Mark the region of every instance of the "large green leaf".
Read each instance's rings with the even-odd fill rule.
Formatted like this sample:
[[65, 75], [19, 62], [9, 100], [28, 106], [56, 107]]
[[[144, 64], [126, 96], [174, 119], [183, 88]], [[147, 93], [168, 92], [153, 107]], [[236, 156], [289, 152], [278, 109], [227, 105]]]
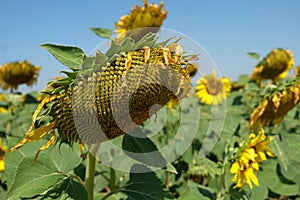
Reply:
[[[299, 146], [300, 142], [300, 135], [296, 134], [291, 134], [286, 138], [288, 145], [289, 143], [289, 151], [290, 159], [300, 162], [300, 150]], [[298, 122], [299, 124], [299, 121]]]
[[251, 192], [251, 199], [267, 199], [268, 197], [268, 188], [265, 186], [257, 186], [259, 187], [254, 187], [252, 191]]
[[217, 195], [216, 190], [212, 189], [214, 188], [210, 188], [200, 185], [199, 185], [191, 181], [188, 181], [188, 191], [185, 192], [181, 195], [180, 196], [179, 200], [183, 200], [187, 199], [192, 200], [199, 200], [197, 199], [206, 200], [215, 200]]
[[[33, 161], [35, 154], [42, 145], [47, 141], [43, 140], [27, 144], [20, 149], [12, 153], [8, 153], [5, 159], [6, 168], [5, 171], [5, 176], [7, 181], [8, 189], [6, 199], [18, 199], [22, 197], [31, 198], [42, 194], [46, 194], [50, 191], [61, 188], [63, 190], [67, 189], [61, 187], [62, 182], [65, 178], [70, 176], [70, 173], [81, 161], [78, 151], [73, 151], [66, 145], [62, 144], [59, 150], [58, 146], [41, 153], [35, 163], [33, 165]], [[10, 145], [15, 143], [15, 139], [9, 138]], [[85, 192], [83, 189], [81, 192]]]
[[71, 69], [80, 69], [83, 63], [83, 61], [85, 57], [83, 50], [77, 47], [70, 46], [66, 46], [53, 44], [44, 44], [40, 46], [44, 48], [47, 50], [60, 62]]
[[0, 200], [4, 200], [5, 194], [6, 196], [6, 191], [1, 187], [0, 188]]
[[154, 143], [144, 134], [142, 129], [138, 128], [135, 129], [129, 133], [124, 135], [123, 139], [122, 146], [123, 149], [125, 154], [133, 158], [134, 159], [151, 166], [158, 167], [164, 167], [166, 166], [166, 162]]
[[72, 179], [73, 178], [68, 177], [59, 181], [55, 184], [42, 194], [37, 197], [31, 198], [36, 200], [49, 199], [59, 199], [63, 200], [67, 199], [82, 200], [87, 200], [88, 198], [87, 193], [82, 185]]
[[[157, 177], [155, 173], [151, 171], [148, 167], [142, 165], [136, 164], [132, 166], [130, 174], [130, 179], [128, 184], [121, 191], [127, 195], [128, 196], [127, 200], [135, 200], [139, 199], [148, 200], [160, 200], [164, 199], [166, 192], [162, 183]], [[149, 171], [145, 173], [137, 173], [142, 171]]]
[[260, 183], [260, 185], [265, 186], [272, 190], [275, 193], [289, 196], [292, 195], [297, 195], [299, 192], [299, 188], [298, 184], [295, 184], [290, 181], [286, 180], [280, 173], [280, 171], [278, 163], [273, 159], [269, 159], [271, 160], [268, 160], [264, 163], [262, 171], [261, 170], [258, 174], [258, 178]]
[[289, 150], [289, 146], [286, 140], [280, 141], [280, 140], [278, 136], [275, 136], [273, 141], [270, 144], [270, 148], [271, 148], [273, 152], [279, 160], [283, 169], [287, 170], [288, 166], [287, 164], [289, 159], [288, 156]]

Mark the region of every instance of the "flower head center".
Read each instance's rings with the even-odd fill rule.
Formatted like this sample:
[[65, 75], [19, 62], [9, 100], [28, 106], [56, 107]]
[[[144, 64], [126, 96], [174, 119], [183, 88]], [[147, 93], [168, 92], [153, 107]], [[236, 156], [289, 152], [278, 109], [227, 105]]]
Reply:
[[207, 80], [207, 84], [206, 88], [208, 93], [211, 95], [215, 96], [219, 94], [221, 91], [222, 93], [223, 87], [223, 83], [221, 81], [214, 78], [208, 78]]

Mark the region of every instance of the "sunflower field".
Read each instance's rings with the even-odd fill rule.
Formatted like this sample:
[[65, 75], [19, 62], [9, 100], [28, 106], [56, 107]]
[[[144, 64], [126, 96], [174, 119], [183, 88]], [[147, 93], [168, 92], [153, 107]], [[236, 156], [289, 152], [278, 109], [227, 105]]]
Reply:
[[271, 49], [267, 55], [260, 56], [256, 52], [247, 54], [258, 62], [253, 68], [252, 74], [241, 74], [237, 81], [220, 75], [216, 67], [211, 65], [208, 72], [202, 73], [202, 54], [185, 45], [184, 38], [172, 32], [166, 36], [161, 35], [163, 22], [169, 14], [163, 4], [150, 4], [145, 0], [143, 5], [134, 5], [130, 13], [122, 17], [115, 25], [115, 30], [104, 28], [91, 28], [92, 32], [105, 40], [101, 48], [97, 49], [91, 56], [78, 47], [44, 43], [41, 47], [49, 52], [49, 55], [67, 67], [60, 72], [65, 76], [54, 77], [43, 90], [26, 93], [17, 92], [19, 85], [24, 84], [30, 86], [35, 83], [42, 68], [26, 60], [6, 63], [0, 67], [0, 188], [0, 198], [9, 200], [26, 199], [40, 199], [117, 200], [121, 199], [136, 200], [149, 200], [170, 199], [189, 200], [200, 199], [207, 200], [222, 199], [231, 200], [242, 199], [281, 200], [285, 199], [300, 200], [300, 105], [300, 66], [296, 67], [291, 50], [281, 48]]

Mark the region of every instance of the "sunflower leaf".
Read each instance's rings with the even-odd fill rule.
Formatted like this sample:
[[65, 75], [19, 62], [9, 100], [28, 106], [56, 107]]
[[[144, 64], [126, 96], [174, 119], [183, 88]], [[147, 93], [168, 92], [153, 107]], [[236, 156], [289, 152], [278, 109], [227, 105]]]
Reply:
[[122, 46], [118, 44], [113, 40], [111, 41], [111, 45], [110, 47], [105, 54], [108, 58], [110, 58], [114, 55], [120, 53], [122, 49]]
[[101, 68], [107, 60], [108, 58], [107, 56], [100, 51], [97, 51], [96, 53], [95, 62], [94, 61], [95, 68], [93, 69], [97, 70], [100, 70]]
[[207, 200], [216, 199], [216, 192], [214, 189], [210, 188], [200, 185], [197, 184], [191, 181], [188, 181], [188, 190], [181, 195], [180, 196], [179, 200], [189, 199], [191, 200], [195, 200], [200, 199]]
[[[133, 158], [134, 159], [151, 166], [160, 167], [165, 167], [166, 165], [166, 161], [158, 150], [155, 144], [143, 133], [142, 129], [136, 128], [128, 134], [125, 134], [123, 138], [122, 146], [125, 154]], [[141, 137], [144, 135], [146, 137]]]
[[[128, 196], [127, 200], [134, 200], [138, 199], [151, 200], [164, 199], [164, 196], [168, 196], [168, 193], [162, 183], [157, 177], [156, 174], [147, 167], [143, 165], [136, 164], [131, 167], [130, 174], [130, 179], [128, 184], [121, 191], [127, 195]], [[140, 172], [145, 172], [143, 173], [138, 173]]]
[[291, 195], [297, 195], [299, 191], [299, 185], [292, 182], [293, 181], [288, 180], [281, 174], [279, 165], [278, 164], [275, 159], [271, 159], [264, 163], [263, 168], [258, 174], [258, 178], [261, 186], [265, 186], [269, 188], [270, 190], [274, 191], [279, 194], [290, 196]]
[[256, 60], [259, 60], [260, 56], [258, 53], [252, 52], [248, 52], [247, 54], [252, 58]]
[[[7, 154], [5, 163], [6, 167], [4, 174], [6, 178], [8, 187], [6, 199], [10, 199], [31, 198], [39, 196], [46, 193], [51, 190], [61, 190], [61, 181], [66, 178], [70, 178], [70, 174], [72, 171], [81, 161], [79, 154], [79, 150], [75, 152], [71, 152], [70, 148], [66, 145], [61, 145], [60, 149], [58, 148], [54, 148], [41, 153], [34, 165], [32, 165], [36, 153], [40, 147], [46, 143], [46, 140], [42, 140], [27, 144], [22, 148], [11, 153]], [[9, 146], [13, 146], [17, 142], [16, 139], [8, 138]], [[83, 188], [79, 191], [84, 192]]]
[[69, 46], [65, 46], [53, 44], [45, 44], [41, 45], [41, 47], [47, 50], [61, 63], [73, 70], [80, 69], [82, 65], [84, 58], [86, 57], [82, 49], [81, 49], [77, 47]]
[[91, 27], [90, 30], [92, 31], [98, 36], [102, 38], [105, 38], [112, 39], [112, 30], [107, 28], [95, 28]]

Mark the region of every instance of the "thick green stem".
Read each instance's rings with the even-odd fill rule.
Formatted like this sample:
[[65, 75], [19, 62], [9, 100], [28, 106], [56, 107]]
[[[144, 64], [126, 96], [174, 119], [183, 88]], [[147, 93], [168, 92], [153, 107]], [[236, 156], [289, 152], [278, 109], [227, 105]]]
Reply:
[[111, 191], [114, 191], [115, 190], [116, 182], [116, 177], [115, 170], [112, 168], [110, 168], [110, 185], [109, 183]]
[[85, 187], [88, 194], [88, 198], [89, 200], [93, 200], [94, 186], [94, 182], [95, 168], [96, 160], [94, 156], [89, 152], [88, 153], [87, 160], [87, 164], [85, 178]]

